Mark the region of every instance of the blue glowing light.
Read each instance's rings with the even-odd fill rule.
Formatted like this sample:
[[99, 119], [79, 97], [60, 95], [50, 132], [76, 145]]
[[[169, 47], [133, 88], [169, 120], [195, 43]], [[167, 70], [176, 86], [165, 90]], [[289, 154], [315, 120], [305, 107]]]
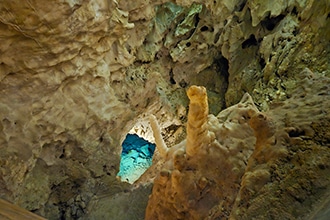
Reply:
[[127, 134], [127, 135], [122, 145], [122, 150], [120, 166], [120, 170], [118, 174], [121, 178], [122, 181], [126, 181], [130, 183], [134, 182], [151, 166], [152, 162], [152, 157], [154, 153], [155, 148], [155, 144], [153, 144], [135, 134]]

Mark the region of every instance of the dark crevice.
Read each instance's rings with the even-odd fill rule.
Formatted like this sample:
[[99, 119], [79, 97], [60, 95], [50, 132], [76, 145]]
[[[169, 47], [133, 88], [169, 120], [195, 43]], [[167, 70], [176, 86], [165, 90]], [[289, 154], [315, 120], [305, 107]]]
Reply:
[[297, 16], [298, 14], [297, 8], [295, 7], [294, 7], [291, 12], [293, 15]]
[[194, 27], [191, 32], [190, 37], [189, 35], [188, 39], [192, 36], [193, 36], [196, 30], [196, 28], [197, 28], [200, 21], [200, 18], [198, 13], [195, 17], [195, 23]]
[[166, 134], [170, 134], [173, 133], [178, 130], [181, 126], [173, 124], [165, 128], [164, 129], [166, 133]]
[[219, 30], [216, 34], [214, 38], [213, 43], [216, 44], [217, 43], [219, 39], [221, 34], [221, 30]]
[[245, 6], [246, 4], [246, 0], [243, 1], [239, 4], [235, 6], [235, 11], [241, 12]]
[[195, 27], [197, 27], [200, 20], [199, 14], [196, 14], [195, 21]]
[[305, 131], [301, 129], [296, 128], [298, 129], [293, 129], [288, 132], [289, 136], [291, 137], [295, 137], [304, 136], [305, 135]]
[[253, 46], [257, 46], [258, 44], [258, 43], [254, 35], [252, 33], [249, 38], [242, 43], [242, 49], [249, 48], [247, 47]]
[[266, 65], [265, 59], [261, 57], [260, 56], [259, 62], [261, 69], [265, 69], [264, 68]]
[[[220, 76], [219, 76], [222, 83], [221, 90], [221, 94], [225, 94], [228, 88], [229, 80], [229, 63], [227, 59], [221, 55], [219, 58], [215, 59], [213, 65], [215, 65], [216, 70]], [[226, 106], [225, 99], [223, 99], [222, 108], [225, 108]]]
[[[186, 36], [185, 39], [190, 39], [194, 34], [195, 33], [199, 23], [200, 19], [199, 14], [196, 14], [194, 18], [195, 20], [194, 27], [189, 31], [190, 32], [184, 35]], [[182, 23], [181, 21], [180, 23]]]
[[262, 27], [266, 28], [267, 30], [272, 31], [276, 26], [276, 25], [286, 16], [282, 14], [275, 17], [272, 17], [268, 16], [262, 21], [261, 22]]
[[188, 85], [188, 84], [183, 78], [179, 83], [179, 84], [182, 88], [186, 88]]
[[137, 60], [133, 63], [137, 65], [150, 64], [151, 62], [152, 61], [141, 60]]
[[202, 26], [200, 29], [201, 32], [208, 31], [209, 28], [206, 26]]
[[170, 81], [171, 84], [176, 84], [176, 82], [171, 76]]
[[174, 80], [174, 76], [172, 68], [169, 73], [170, 79], [170, 83], [174, 85], [175, 83], [176, 85], [176, 81]]
[[65, 156], [65, 154], [63, 153], [58, 157], [61, 159], [63, 159]]
[[217, 72], [218, 71], [223, 75], [224, 75], [227, 80], [227, 84], [228, 83], [229, 71], [228, 73], [229, 67], [229, 63], [227, 59], [225, 57], [221, 56], [219, 59], [215, 60], [215, 64], [217, 68]]
[[297, 27], [292, 31], [294, 32], [292, 32], [295, 37], [298, 33], [299, 35], [299, 29]]

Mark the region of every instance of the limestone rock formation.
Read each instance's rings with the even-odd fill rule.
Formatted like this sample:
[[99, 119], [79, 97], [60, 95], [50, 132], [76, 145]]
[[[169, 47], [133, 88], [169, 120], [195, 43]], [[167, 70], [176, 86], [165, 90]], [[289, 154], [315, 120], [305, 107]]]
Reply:
[[[159, 134], [163, 137], [168, 157], [185, 145], [187, 115], [189, 102], [185, 90], [192, 85], [204, 86], [207, 92], [210, 112], [215, 115], [239, 102], [246, 92], [250, 94], [262, 116], [250, 126], [269, 126], [261, 121], [270, 119], [275, 125], [274, 131], [276, 136], [281, 123], [287, 123], [290, 135], [314, 134], [301, 153], [301, 146], [285, 150], [291, 160], [284, 160], [282, 165], [287, 167], [298, 164], [312, 164], [320, 156], [323, 161], [327, 151], [323, 148], [314, 148], [314, 143], [328, 147], [326, 118], [321, 126], [314, 121], [311, 129], [296, 127], [290, 124], [308, 123], [315, 119], [297, 114], [280, 107], [289, 105], [288, 100], [300, 99], [301, 93], [316, 94], [311, 84], [301, 91], [295, 89], [301, 86], [302, 77], [308, 83], [324, 77], [324, 81], [329, 77], [330, 5], [329, 0], [297, 0], [283, 1], [237, 0], [178, 0], [174, 1], [158, 0], [56, 0], [47, 2], [40, 0], [1, 0], [0, 8], [0, 197], [50, 219], [88, 219], [105, 216], [111, 219], [132, 219], [136, 216], [143, 218], [150, 190], [156, 175], [168, 160], [157, 151], [154, 156], [151, 168], [133, 185], [121, 182], [117, 177], [120, 161], [121, 145], [127, 133], [137, 134], [147, 140], [154, 141], [149, 123], [149, 115], [155, 115], [159, 125]], [[241, 202], [232, 204], [239, 210], [236, 215], [243, 218], [255, 213], [248, 202], [261, 200], [256, 193], [247, 198], [243, 194], [252, 189], [234, 187], [233, 192], [240, 194]], [[307, 110], [297, 103], [300, 108], [314, 116], [327, 109], [317, 103], [310, 103], [311, 109]], [[307, 176], [318, 179], [297, 168], [294, 173], [285, 172], [280, 176]], [[249, 183], [260, 167], [256, 164], [243, 179]], [[277, 189], [299, 197], [299, 183], [288, 191]], [[138, 208], [125, 212], [129, 198], [141, 198], [128, 206]], [[209, 117], [205, 126], [217, 125], [216, 117]], [[256, 137], [262, 137], [271, 143], [273, 138], [256, 133]], [[285, 118], [272, 115], [277, 111], [290, 116]], [[325, 175], [329, 171], [326, 162], [322, 163]], [[184, 151], [178, 151], [177, 158], [185, 157]], [[112, 209], [107, 214], [105, 204], [111, 204]], [[208, 133], [208, 141], [214, 141], [213, 133]], [[327, 188], [326, 183], [312, 183]], [[265, 192], [265, 197], [283, 194], [269, 194]], [[308, 153], [315, 153], [311, 160]], [[253, 132], [247, 124], [247, 132]], [[101, 214], [94, 207], [100, 207]], [[272, 112], [275, 104], [279, 107]], [[276, 162], [272, 167], [281, 166]]]
[[324, 126], [329, 127], [330, 117], [326, 109], [330, 109], [329, 78], [310, 78], [306, 75], [305, 79], [301, 81], [301, 87], [295, 91], [295, 96], [281, 103], [266, 113], [260, 113], [254, 104], [251, 97], [246, 93], [241, 102], [219, 113], [217, 117], [211, 115], [207, 116], [207, 100], [205, 88], [193, 86], [187, 92], [190, 99], [190, 105], [187, 126], [187, 139], [185, 147], [177, 149], [167, 160], [159, 175], [155, 180], [153, 189], [146, 212], [146, 219], [265, 219], [290, 219], [305, 218], [309, 215], [313, 216], [315, 205], [320, 199], [325, 201], [330, 191], [330, 169], [329, 132], [322, 133], [322, 141], [316, 141], [315, 136], [320, 129], [324, 132]]
[[[256, 148], [248, 162], [246, 171], [243, 177], [239, 195], [235, 203], [231, 217], [235, 219], [248, 219], [252, 218], [265, 219], [275, 218], [280, 219], [321, 219], [322, 209], [329, 210], [328, 200], [329, 196], [330, 173], [329, 130], [330, 116], [328, 112], [330, 108], [329, 78], [310, 76], [307, 70], [300, 75], [306, 77], [299, 81], [300, 85], [295, 91], [293, 97], [275, 105], [267, 112], [267, 116], [261, 114], [249, 122], [254, 130], [257, 138]], [[262, 132], [269, 127], [270, 133]]]
[[206, 92], [206, 88], [193, 86], [187, 92], [190, 99], [190, 103], [187, 126], [187, 139], [185, 147], [176, 149], [169, 158], [159, 175], [154, 182], [153, 192], [148, 204], [146, 215], [146, 219], [204, 219], [213, 208], [223, 201], [221, 206], [223, 213], [230, 213], [231, 205], [234, 201], [239, 188], [241, 178], [243, 174], [249, 157], [252, 153], [256, 139], [253, 134], [253, 130], [249, 127], [248, 122], [250, 118], [258, 112], [250, 96], [246, 94], [240, 103], [223, 111], [216, 117], [212, 115], [208, 115], [208, 108]]

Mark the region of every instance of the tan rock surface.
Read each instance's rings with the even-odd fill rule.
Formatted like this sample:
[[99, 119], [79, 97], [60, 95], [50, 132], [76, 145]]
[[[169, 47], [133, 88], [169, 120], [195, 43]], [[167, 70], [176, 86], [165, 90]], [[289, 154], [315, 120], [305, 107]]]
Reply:
[[[330, 109], [329, 88], [330, 79], [321, 77], [312, 78], [306, 75], [306, 78], [300, 81], [301, 88], [296, 89], [294, 97], [278, 104], [267, 113], [260, 113], [255, 106], [250, 96], [246, 94], [240, 103], [220, 112], [218, 116], [209, 115], [208, 120], [202, 124], [204, 116], [206, 94], [204, 88], [192, 86], [188, 91], [190, 106], [187, 124], [188, 128], [195, 124], [194, 129], [187, 129], [187, 141], [168, 158], [163, 169], [155, 180], [152, 194], [149, 200], [146, 212], [146, 219], [279, 219], [303, 219], [317, 211], [320, 201], [327, 201], [327, 196], [330, 191], [330, 170], [329, 131], [324, 132], [323, 127], [329, 127], [330, 117], [325, 109]], [[321, 140], [315, 137], [322, 131]]]
[[146, 219], [203, 219], [208, 216], [208, 213], [222, 201], [221, 209], [223, 213], [230, 213], [231, 205], [235, 201], [236, 195], [239, 189], [239, 185], [246, 166], [247, 161], [253, 150], [256, 139], [253, 134], [253, 130], [249, 127], [248, 122], [251, 117], [258, 112], [250, 96], [246, 94], [240, 103], [223, 111], [216, 117], [208, 114], [207, 100], [205, 88], [193, 86], [187, 92], [190, 99], [190, 105], [187, 126], [187, 141], [182, 147], [177, 149], [165, 163], [163, 169], [155, 180], [152, 195], [149, 200], [146, 215]]
[[[330, 6], [328, 0], [297, 0], [277, 2], [254, 0], [189, 1], [185, 0], [169, 1], [160, 0], [136, 1], [113, 0], [107, 1], [99, 0], [73, 1], [69, 0], [45, 2], [40, 0], [19, 1], [15, 0], [2, 0], [0, 7], [0, 197], [33, 211], [50, 219], [73, 219], [86, 218], [97, 210], [89, 209], [100, 197], [105, 204], [108, 198], [117, 210], [108, 211], [114, 215], [124, 214], [122, 203], [140, 192], [141, 204], [147, 204], [149, 191], [138, 186], [151, 183], [167, 159], [155, 152], [154, 164], [133, 187], [118, 180], [116, 176], [119, 170], [121, 144], [128, 132], [136, 133], [153, 141], [149, 120], [150, 113], [156, 116], [165, 143], [171, 153], [181, 147], [180, 142], [185, 139], [188, 104], [186, 89], [192, 85], [203, 86], [207, 89], [210, 113], [217, 115], [222, 110], [239, 102], [246, 92], [250, 93], [258, 110], [267, 111], [266, 117], [277, 123], [285, 120], [268, 114], [272, 104], [295, 96], [295, 89], [300, 86], [301, 75], [329, 77]], [[326, 146], [326, 122], [323, 127], [313, 124], [315, 135], [310, 139]], [[126, 216], [114, 216], [118, 219], [134, 218], [134, 212], [144, 217], [144, 208], [137, 204], [138, 209], [128, 212]], [[321, 111], [318, 105], [310, 104], [312, 112]], [[238, 208], [250, 212], [246, 205]], [[319, 153], [326, 156], [322, 148]]]

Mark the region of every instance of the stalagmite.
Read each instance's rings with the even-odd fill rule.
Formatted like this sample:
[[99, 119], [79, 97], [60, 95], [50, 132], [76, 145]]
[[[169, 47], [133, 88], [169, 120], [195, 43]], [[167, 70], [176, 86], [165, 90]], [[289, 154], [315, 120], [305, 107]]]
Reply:
[[252, 154], [255, 142], [255, 138], [253, 132], [248, 123], [249, 119], [258, 112], [251, 97], [247, 94], [243, 97], [241, 102], [221, 112], [217, 117], [213, 115], [208, 115], [208, 101], [205, 87], [191, 86], [187, 92], [190, 101], [187, 128], [187, 138], [183, 145], [181, 144], [169, 148], [165, 162], [160, 173], [155, 179], [152, 194], [149, 199], [148, 205], [146, 211], [145, 219], [149, 220], [174, 219], [190, 219], [194, 220], [205, 219], [206, 216], [213, 216], [217, 215], [211, 213], [213, 208], [217, 209], [220, 201], [225, 200], [219, 208], [224, 213], [229, 213], [239, 188], [240, 179], [244, 172], [248, 158]]
[[155, 116], [154, 115], [150, 115], [149, 117], [149, 121], [153, 132], [153, 135], [155, 139], [156, 148], [157, 148], [163, 158], [166, 158], [167, 152], [167, 147], [161, 135], [161, 133], [159, 125]]
[[187, 130], [187, 139], [186, 152], [188, 156], [194, 156], [198, 150], [200, 148], [204, 145], [208, 144], [208, 137], [207, 132], [208, 132], [206, 128], [209, 110], [208, 107], [208, 102], [206, 90], [204, 87], [192, 86], [188, 89], [187, 94], [190, 100], [188, 117]]

